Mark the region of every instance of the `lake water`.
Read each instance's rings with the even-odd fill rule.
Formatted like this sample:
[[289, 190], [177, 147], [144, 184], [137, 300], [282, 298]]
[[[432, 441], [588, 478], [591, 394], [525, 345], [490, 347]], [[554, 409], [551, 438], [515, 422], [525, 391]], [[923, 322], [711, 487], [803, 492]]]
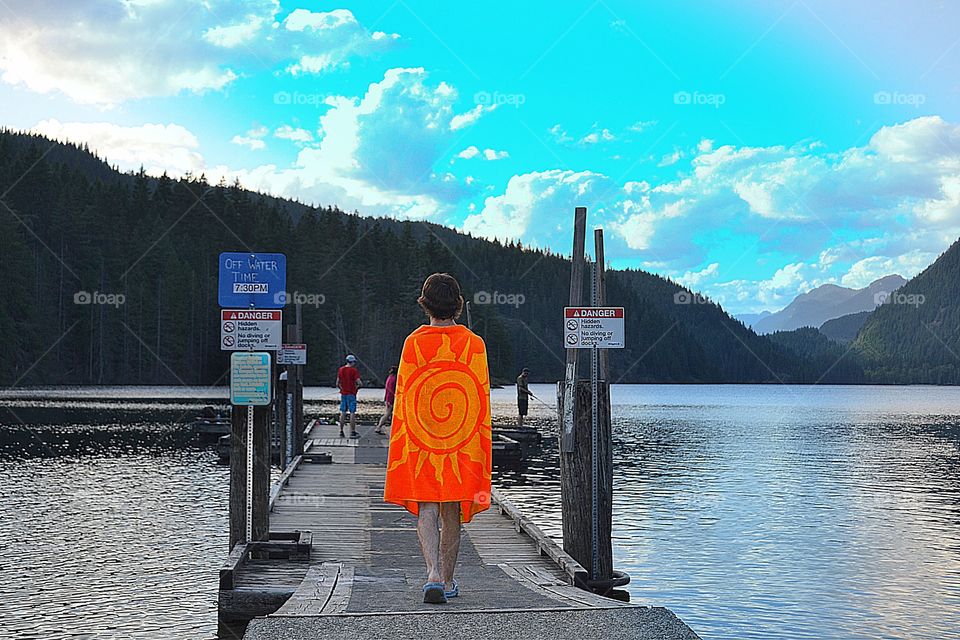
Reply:
[[[615, 563], [633, 577], [629, 587], [634, 602], [667, 606], [705, 638], [960, 638], [960, 389], [934, 387], [624, 386], [613, 387]], [[188, 443], [173, 422], [199, 401], [217, 403], [224, 393], [140, 388], [0, 392], [0, 501], [0, 638], [216, 638], [216, 573], [226, 553], [227, 468], [217, 465], [214, 452]], [[495, 480], [551, 534], [560, 533], [555, 439], [548, 439], [522, 472], [499, 473]], [[493, 391], [496, 422], [509, 421], [515, 391], [511, 388]], [[553, 406], [533, 402], [531, 421], [556, 434]], [[329, 411], [332, 389], [311, 389], [306, 395], [314, 411]], [[365, 389], [361, 399], [372, 413], [381, 392]], [[553, 386], [532, 385], [535, 394], [553, 404]]]

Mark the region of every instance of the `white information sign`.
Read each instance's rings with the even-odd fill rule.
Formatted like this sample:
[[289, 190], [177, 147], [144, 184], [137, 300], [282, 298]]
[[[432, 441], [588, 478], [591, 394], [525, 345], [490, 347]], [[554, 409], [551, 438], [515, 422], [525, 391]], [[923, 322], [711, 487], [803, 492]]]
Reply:
[[305, 365], [307, 361], [307, 351], [306, 344], [283, 344], [281, 348], [277, 353], [277, 364], [294, 365]]
[[280, 348], [282, 341], [282, 311], [273, 309], [255, 309], [241, 310], [221, 309], [221, 349], [230, 351], [243, 350], [260, 350], [275, 351]]
[[564, 348], [623, 348], [625, 332], [624, 327], [624, 307], [564, 307]]

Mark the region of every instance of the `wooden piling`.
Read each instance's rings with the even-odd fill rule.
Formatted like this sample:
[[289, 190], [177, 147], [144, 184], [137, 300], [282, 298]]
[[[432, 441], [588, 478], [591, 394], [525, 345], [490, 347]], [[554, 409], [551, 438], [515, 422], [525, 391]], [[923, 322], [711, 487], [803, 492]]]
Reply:
[[[562, 409], [560, 464], [564, 551], [588, 569], [592, 580], [607, 581], [613, 576], [612, 547], [612, 447], [608, 373], [605, 352], [601, 350], [597, 405], [597, 459], [599, 463], [597, 470], [597, 536], [598, 544], [595, 567], [593, 549], [593, 459], [592, 432], [593, 405], [590, 380], [578, 380], [579, 349], [567, 349], [567, 369], [565, 381], [558, 386], [559, 404]], [[575, 217], [573, 258], [571, 266], [570, 306], [581, 306], [586, 216], [586, 209], [577, 207]], [[595, 235], [597, 262], [595, 277], [596, 303], [599, 307], [605, 303], [602, 231], [596, 230]]]
[[[229, 498], [230, 548], [246, 538], [247, 454], [247, 406], [234, 406], [231, 415], [230, 490]], [[252, 536], [252, 540], [267, 540], [269, 535], [268, 512], [270, 473], [270, 450], [269, 433], [271, 406], [256, 406], [254, 410], [253, 458], [254, 462]]]

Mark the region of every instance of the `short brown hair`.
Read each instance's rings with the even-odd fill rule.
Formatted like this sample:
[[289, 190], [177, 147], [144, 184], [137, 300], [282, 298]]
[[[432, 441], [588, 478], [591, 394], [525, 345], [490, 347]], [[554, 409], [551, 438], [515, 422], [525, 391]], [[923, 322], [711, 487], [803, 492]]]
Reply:
[[422, 294], [418, 299], [418, 303], [429, 316], [438, 319], [455, 319], [459, 317], [464, 303], [459, 285], [454, 277], [446, 273], [434, 273], [425, 280], [422, 290]]

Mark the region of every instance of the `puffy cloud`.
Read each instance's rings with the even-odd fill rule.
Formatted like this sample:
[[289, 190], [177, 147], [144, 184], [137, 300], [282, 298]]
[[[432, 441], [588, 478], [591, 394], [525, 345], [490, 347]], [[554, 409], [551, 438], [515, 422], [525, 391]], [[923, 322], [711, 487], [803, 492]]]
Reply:
[[351, 56], [372, 54], [392, 46], [398, 34], [368, 33], [346, 9], [320, 14], [298, 9], [275, 24], [280, 8], [278, 0], [144, 0], [120, 2], [85, 0], [58, 3], [52, 0], [11, 0], [0, 14], [0, 78], [6, 83], [23, 86], [40, 93], [59, 91], [78, 103], [113, 105], [132, 99], [222, 89], [248, 70], [295, 61], [289, 68], [297, 73], [316, 72], [345, 65]]
[[[652, 185], [642, 181], [617, 184], [603, 175], [588, 172], [542, 171], [513, 176], [502, 195], [487, 198], [483, 207], [466, 218], [463, 228], [492, 237], [511, 237], [565, 251], [569, 242], [569, 213], [575, 205], [589, 206], [592, 222], [608, 229], [608, 256], [692, 277], [713, 297], [740, 300], [760, 308], [788, 301], [801, 289], [832, 281], [859, 287], [893, 271], [910, 278], [960, 235], [960, 127], [933, 115], [879, 129], [865, 145], [834, 152], [817, 143], [764, 147], [718, 146], [704, 139], [691, 152], [690, 168], [671, 180]], [[739, 255], [728, 244], [735, 237], [750, 260], [765, 256], [769, 265], [789, 263], [769, 277], [719, 282], [709, 267], [720, 256]], [[559, 124], [551, 130], [556, 139], [571, 140]], [[601, 188], [577, 189], [585, 181]], [[564, 225], [564, 233], [551, 233], [558, 223]]]
[[371, 84], [362, 97], [333, 96], [327, 99], [328, 110], [319, 120], [320, 140], [301, 149], [293, 166], [288, 169], [267, 165], [244, 171], [221, 169], [228, 178], [237, 177], [244, 186], [320, 204], [335, 204], [347, 210], [357, 208], [365, 213], [416, 218], [436, 217], [446, 212], [466, 195], [466, 187], [448, 174], [439, 174], [433, 167], [449, 154], [459, 138], [451, 129], [457, 92], [444, 82], [434, 85], [427, 82], [427, 75], [423, 68], [395, 68], [386, 71], [382, 80]]
[[854, 288], [863, 288], [881, 277], [893, 274], [907, 274], [911, 276], [921, 271], [936, 259], [937, 253], [919, 250], [914, 250], [898, 256], [873, 256], [860, 260], [853, 264], [840, 280], [842, 285]]
[[642, 133], [657, 125], [659, 121], [655, 120], [642, 121], [642, 120], [634, 123], [628, 127], [629, 131], [637, 133]]
[[502, 159], [509, 157], [508, 151], [498, 151], [490, 148], [486, 148], [482, 152], [477, 146], [471, 145], [457, 154], [457, 158], [464, 159], [470, 159], [478, 157], [490, 161]]
[[289, 125], [283, 125], [274, 130], [274, 135], [276, 138], [288, 140], [299, 143], [305, 143], [312, 142], [314, 138], [313, 134], [308, 130], [301, 128], [296, 128]]
[[719, 269], [719, 263], [713, 262], [703, 269], [696, 271], [688, 271], [674, 278], [682, 284], [691, 288], [695, 288], [706, 280], [715, 277]]
[[121, 126], [106, 122], [84, 123], [72, 122], [62, 123], [54, 119], [39, 122], [32, 131], [58, 140], [85, 143], [99, 155], [125, 171], [138, 170], [142, 166], [147, 173], [158, 175], [166, 172], [175, 178], [189, 173], [198, 174], [204, 171], [204, 160], [198, 151], [199, 143], [195, 135], [184, 127], [174, 124], [145, 124], [138, 126]]
[[231, 48], [247, 44], [254, 40], [265, 25], [270, 20], [270, 16], [265, 15], [249, 14], [238, 22], [210, 27], [203, 34], [203, 39], [212, 44], [220, 47]]
[[450, 121], [449, 126], [450, 130], [454, 131], [464, 128], [473, 124], [484, 114], [494, 110], [498, 106], [494, 104], [487, 106], [478, 103], [474, 108], [462, 114], [455, 115]]
[[[316, 12], [298, 8], [291, 12], [282, 22], [282, 27], [288, 32], [305, 34], [312, 36], [302, 42], [293, 42], [293, 50], [299, 54], [297, 62], [288, 66], [287, 70], [294, 75], [306, 73], [318, 73], [345, 65], [350, 56], [359, 53], [368, 54], [388, 49], [400, 36], [396, 33], [390, 34], [379, 32], [370, 33], [362, 27], [351, 12], [345, 9], [338, 9], [328, 12]], [[319, 46], [321, 51], [313, 52]]]
[[615, 136], [611, 133], [609, 129], [604, 128], [599, 130], [595, 130], [581, 138], [579, 141], [580, 144], [588, 145], [595, 144], [601, 141], [611, 141], [615, 139]]
[[464, 230], [482, 236], [501, 239], [522, 238], [524, 242], [557, 248], [569, 243], [569, 215], [574, 205], [588, 202], [598, 197], [600, 193], [612, 186], [611, 181], [603, 175], [587, 171], [579, 172], [557, 169], [540, 172], [533, 172], [514, 176], [509, 180], [504, 194], [486, 198], [482, 211], [467, 217], [463, 224]]
[[244, 135], [237, 135], [232, 138], [231, 142], [238, 145], [245, 146], [252, 150], [259, 150], [264, 149], [266, 145], [262, 138], [266, 136], [268, 132], [267, 128], [263, 126], [259, 126], [250, 130]]

